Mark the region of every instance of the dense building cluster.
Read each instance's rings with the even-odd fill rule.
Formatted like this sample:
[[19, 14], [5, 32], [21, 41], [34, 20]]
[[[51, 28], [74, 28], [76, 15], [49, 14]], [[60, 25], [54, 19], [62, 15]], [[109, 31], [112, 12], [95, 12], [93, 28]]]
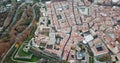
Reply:
[[[54, 54], [59, 57], [63, 59], [61, 60], [67, 60], [67, 61], [72, 63], [76, 63], [76, 59], [81, 59], [82, 55], [80, 51], [83, 49], [81, 48], [79, 48], [78, 44], [81, 43], [90, 48], [95, 57], [101, 57], [109, 53], [112, 59], [111, 61], [114, 62], [119, 63], [120, 61], [120, 39], [119, 41], [120, 37], [120, 6], [119, 8], [120, 1], [118, 0], [65, 0], [61, 1], [57, 0], [58, 1], [51, 0], [53, 1], [47, 1], [46, 4], [46, 9], [42, 8], [40, 9], [42, 16], [38, 24], [38, 27], [35, 33], [35, 46], [38, 47], [43, 47], [44, 49], [44, 51]], [[87, 62], [89, 63], [85, 55], [85, 60], [82, 61], [82, 63]], [[44, 46], [40, 46], [41, 44], [45, 44]], [[118, 60], [114, 59], [117, 57]]]

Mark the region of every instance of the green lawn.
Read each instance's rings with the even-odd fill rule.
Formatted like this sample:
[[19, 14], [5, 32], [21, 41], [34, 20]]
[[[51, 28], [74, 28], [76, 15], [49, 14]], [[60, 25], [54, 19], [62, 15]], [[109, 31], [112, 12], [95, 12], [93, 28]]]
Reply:
[[7, 57], [5, 61], [3, 62], [6, 63], [18, 63], [18, 62], [11, 60], [11, 57]]
[[17, 61], [21, 61], [30, 62], [37, 62], [40, 58], [36, 56], [33, 55], [31, 59], [25, 59], [17, 58], [13, 58]]
[[89, 63], [94, 63], [94, 56], [90, 48], [88, 48], [87, 51], [90, 57], [89, 58]]
[[18, 55], [23, 56], [27, 56], [32, 55], [30, 54], [32, 53], [23, 51], [23, 48], [26, 46], [24, 45], [25, 44], [21, 45], [19, 52], [18, 50]]
[[[21, 61], [34, 62], [38, 61], [38, 60], [41, 58], [33, 55], [31, 59], [26, 59], [18, 58], [14, 58], [14, 60], [16, 60], [17, 62], [17, 60]], [[24, 53], [23, 48], [25, 45], [23, 45], [25, 44], [21, 45], [20, 50], [18, 52], [19, 55], [22, 56], [28, 56], [32, 54], [31, 52], [25, 52]]]
[[34, 55], [30, 61], [33, 62], [35, 62], [39, 60], [40, 58], [35, 56]]
[[94, 57], [89, 57], [89, 63], [94, 63]]
[[90, 56], [94, 56], [93, 53], [90, 49], [87, 49], [87, 51]]

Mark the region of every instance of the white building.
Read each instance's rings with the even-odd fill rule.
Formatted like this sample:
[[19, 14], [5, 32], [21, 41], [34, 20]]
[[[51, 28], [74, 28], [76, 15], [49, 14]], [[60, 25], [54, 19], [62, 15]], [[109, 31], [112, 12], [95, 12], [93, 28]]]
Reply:
[[46, 44], [53, 45], [54, 45], [56, 40], [55, 35], [55, 33], [49, 33], [49, 39], [50, 39], [48, 43]]

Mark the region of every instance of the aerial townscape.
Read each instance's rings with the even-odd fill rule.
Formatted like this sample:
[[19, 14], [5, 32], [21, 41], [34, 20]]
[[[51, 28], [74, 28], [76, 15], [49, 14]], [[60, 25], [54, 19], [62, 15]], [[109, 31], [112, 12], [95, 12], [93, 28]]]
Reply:
[[0, 63], [120, 63], [120, 0], [0, 0]]

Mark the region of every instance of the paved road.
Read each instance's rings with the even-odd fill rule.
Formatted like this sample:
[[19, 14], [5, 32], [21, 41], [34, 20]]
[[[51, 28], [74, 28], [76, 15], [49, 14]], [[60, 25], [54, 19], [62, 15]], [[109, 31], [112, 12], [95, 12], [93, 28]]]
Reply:
[[3, 57], [0, 63], [3, 63], [4, 60], [8, 54], [13, 48], [15, 46], [16, 42], [15, 42], [7, 52]]
[[[4, 60], [8, 54], [10, 52], [17, 42], [18, 41], [14, 42], [14, 43], [6, 53], [3, 57], [0, 63], [3, 63]], [[14, 22], [15, 22], [17, 13], [20, 7], [26, 3], [22, 3], [17, 9], [15, 16], [13, 19], [13, 22], [12, 20], [11, 27]], [[10, 27], [6, 29], [7, 31]], [[31, 25], [33, 24], [29, 25], [30, 28]], [[23, 33], [25, 31], [24, 29]], [[21, 32], [21, 34], [22, 34], [22, 33]]]
[[32, 6], [34, 17], [35, 19], [36, 17], [35, 9], [34, 8], [36, 4], [37, 6], [37, 3]]
[[[3, 57], [1, 61], [1, 63], [3, 63], [3, 62], [7, 55], [12, 49], [15, 45], [17, 43], [15, 42], [7, 52]], [[18, 10], [23, 4], [21, 4], [17, 9], [15, 15], [11, 24], [12, 27], [12, 23], [14, 23], [16, 19], [16, 17]], [[11, 27], [8, 27], [5, 31], [9, 29]], [[1, 33], [4, 34], [6, 34], [6, 32]], [[6, 22], [6, 21], [5, 20], [5, 22]]]
[[16, 20], [17, 14], [20, 8], [21, 7], [26, 3], [22, 3], [17, 9], [12, 22], [9, 27], [11, 27], [14, 23]]
[[[9, 26], [9, 27], [5, 29], [6, 30], [2, 33], [1, 37], [2, 35], [7, 33], [8, 30], [9, 32], [9, 30], [16, 20], [17, 15], [18, 11], [20, 8], [21, 7], [26, 3], [22, 3], [17, 9], [13, 18], [13, 20]], [[3, 23], [6, 23], [6, 19], [5, 22]]]
[[64, 50], [66, 46], [69, 41], [70, 37], [71, 39], [72, 28], [71, 26], [69, 36], [63, 48], [62, 52], [61, 57], [63, 57], [64, 53], [65, 50]]
[[[15, 14], [13, 20], [10, 25], [10, 26], [4, 31], [8, 31], [12, 25], [13, 25], [16, 20], [17, 15], [18, 11], [20, 8], [21, 7], [26, 3], [22, 3], [17, 9]], [[17, 39], [16, 37], [16, 40], [9, 50], [8, 50], [2, 59], [0, 63], [3, 63], [4, 60], [8, 54], [13, 48], [17, 42], [18, 37]], [[34, 24], [32, 23], [21, 33], [17, 35], [20, 36], [28, 29]], [[34, 15], [34, 18], [36, 18], [36, 16], [35, 12], [34, 7], [37, 3], [32, 6], [32, 7]], [[2, 34], [7, 33], [5, 32]]]

